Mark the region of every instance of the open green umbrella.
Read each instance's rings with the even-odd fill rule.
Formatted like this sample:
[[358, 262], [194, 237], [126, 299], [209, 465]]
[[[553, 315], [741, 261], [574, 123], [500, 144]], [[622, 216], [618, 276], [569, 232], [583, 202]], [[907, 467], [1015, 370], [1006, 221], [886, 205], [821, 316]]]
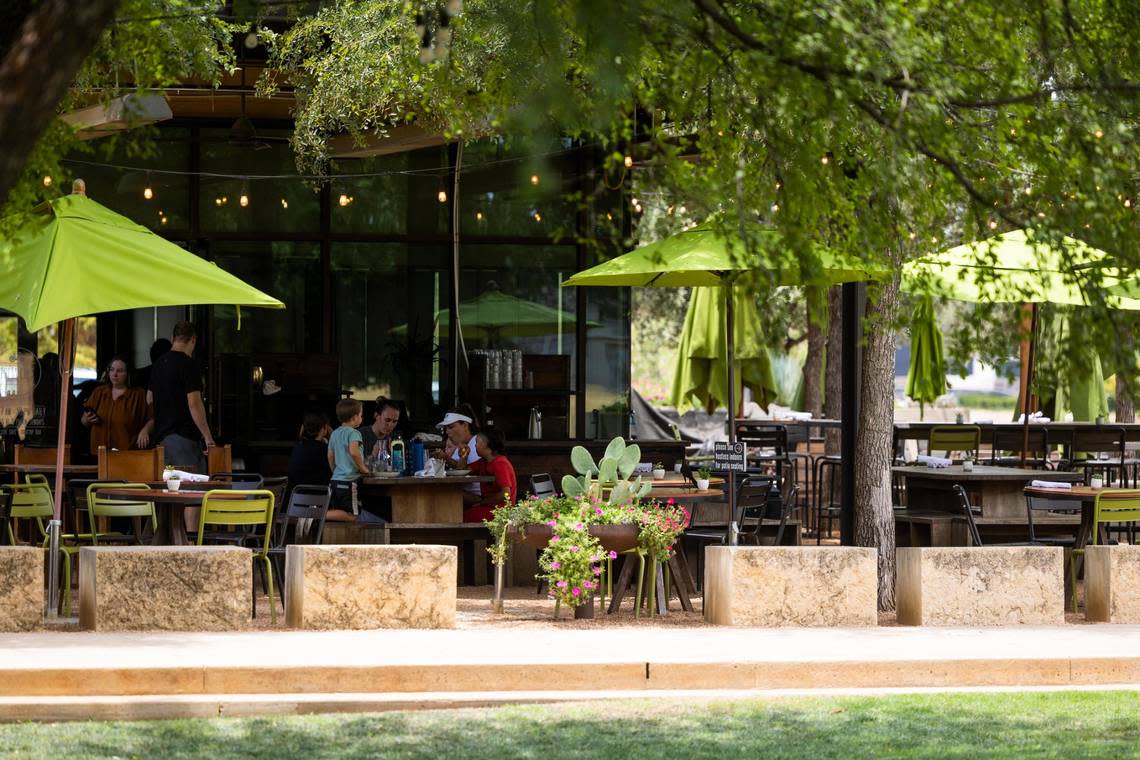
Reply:
[[933, 299], [929, 296], [924, 296], [919, 301], [914, 314], [911, 327], [911, 350], [906, 385], [906, 395], [920, 404], [920, 417], [924, 417], [924, 406], [946, 393], [947, 386], [942, 344], [942, 335], [935, 318], [933, 308]]
[[[690, 408], [701, 408], [710, 413], [720, 406], [729, 404], [725, 330], [725, 301], [718, 288], [698, 287], [692, 289], [680, 342], [670, 399], [680, 414]], [[737, 367], [733, 398], [740, 398], [743, 386], [750, 389], [756, 402], [766, 409], [777, 396], [777, 389], [767, 348], [763, 339], [763, 329], [755, 300], [736, 287], [734, 310], [736, 320], [734, 336], [734, 357]]]
[[[562, 286], [698, 287], [703, 286], [720, 286], [723, 292], [725, 329], [724, 333], [726, 376], [735, 378], [735, 311], [734, 284], [749, 273], [761, 273], [770, 285], [829, 285], [842, 282], [876, 279], [884, 274], [863, 262], [838, 255], [829, 250], [818, 247], [802, 260], [786, 247], [778, 233], [757, 223], [748, 223], [739, 227], [726, 227], [711, 221], [645, 246], [573, 275]], [[735, 442], [736, 382], [727, 383], [729, 443]], [[728, 495], [730, 512], [735, 508], [734, 473], [730, 471]]]
[[49, 613], [55, 615], [59, 553], [58, 549], [65, 444], [75, 345], [75, 319], [80, 316], [127, 309], [188, 304], [227, 304], [284, 308], [284, 304], [87, 197], [82, 179], [75, 181], [73, 194], [37, 206], [35, 217], [8, 240], [0, 242], [0, 307], [22, 316], [32, 332], [55, 322], [61, 323], [59, 346], [64, 381], [61, 388], [53, 519], [50, 524]]
[[[576, 314], [503, 293], [496, 287], [491, 287], [473, 299], [459, 304], [460, 323], [465, 336], [481, 338], [488, 342], [499, 341], [505, 334], [514, 337], [540, 337], [550, 335], [560, 335], [566, 331], [573, 332]], [[440, 330], [447, 330], [450, 320], [450, 309], [442, 309], [437, 314], [436, 321]], [[396, 334], [406, 333], [409, 325], [403, 324], [393, 328], [389, 331]], [[589, 322], [586, 327], [597, 327], [597, 322]]]

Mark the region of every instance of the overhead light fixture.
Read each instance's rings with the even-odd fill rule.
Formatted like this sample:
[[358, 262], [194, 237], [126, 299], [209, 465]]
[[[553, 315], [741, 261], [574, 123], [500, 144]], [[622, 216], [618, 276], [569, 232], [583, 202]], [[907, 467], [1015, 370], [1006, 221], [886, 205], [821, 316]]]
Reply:
[[63, 121], [76, 129], [81, 140], [95, 139], [128, 129], [163, 121], [172, 118], [172, 112], [164, 97], [160, 95], [140, 95], [132, 93], [115, 98], [105, 104], [99, 104], [64, 114], [60, 116]]

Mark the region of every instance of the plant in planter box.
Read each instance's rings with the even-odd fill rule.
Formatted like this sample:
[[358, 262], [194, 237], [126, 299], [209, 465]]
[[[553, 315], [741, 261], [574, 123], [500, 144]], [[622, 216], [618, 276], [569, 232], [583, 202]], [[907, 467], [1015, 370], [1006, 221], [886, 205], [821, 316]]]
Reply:
[[571, 462], [580, 477], [565, 475], [561, 483], [563, 494], [572, 497], [582, 496], [589, 499], [606, 497], [606, 489], [610, 489], [606, 502], [613, 504], [624, 503], [647, 496], [652, 484], [643, 483], [640, 476], [634, 481], [629, 480], [640, 460], [640, 447], [635, 444], [627, 446], [622, 438], [618, 437], [610, 441], [600, 462], [596, 464], [588, 450], [581, 446], [575, 446], [571, 452]]
[[661, 462], [655, 462], [652, 467], [652, 475], [653, 479], [658, 480], [664, 479], [665, 475], [665, 465]]

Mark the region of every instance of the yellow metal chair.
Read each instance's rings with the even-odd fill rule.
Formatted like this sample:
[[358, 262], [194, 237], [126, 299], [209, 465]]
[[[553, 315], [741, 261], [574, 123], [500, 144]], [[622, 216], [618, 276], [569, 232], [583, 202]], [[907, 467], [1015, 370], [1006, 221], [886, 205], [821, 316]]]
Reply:
[[[207, 525], [234, 526], [263, 526], [263, 535], [259, 536], [261, 548], [254, 553], [253, 560], [262, 562], [267, 584], [272, 623], [276, 624], [276, 610], [274, 602], [273, 575], [269, 556], [275, 500], [273, 492], [265, 489], [251, 490], [227, 490], [214, 489], [206, 492], [203, 497], [198, 529], [197, 545], [202, 545]], [[256, 614], [256, 601], [254, 596], [254, 614]]]
[[[54, 513], [54, 505], [51, 492], [46, 486], [39, 484], [0, 485], [0, 488], [12, 494], [10, 518], [6, 526], [10, 544], [16, 544], [12, 521], [19, 519], [34, 520], [42, 539], [41, 547], [47, 550], [49, 545], [49, 536], [45, 520], [52, 520]], [[64, 534], [59, 537], [64, 570], [62, 577], [64, 581], [63, 588], [62, 611], [65, 616], [70, 614], [71, 602], [71, 578], [72, 556], [76, 554], [80, 547], [74, 543], [79, 537], [74, 534]], [[72, 544], [64, 544], [69, 540]]]
[[928, 453], [932, 455], [937, 451], [945, 452], [947, 456], [956, 451], [960, 451], [974, 459], [978, 458], [981, 440], [981, 430], [979, 426], [973, 425], [947, 425], [931, 427], [928, 446]]
[[[129, 541], [133, 537], [117, 532], [98, 532], [98, 518], [124, 517], [150, 519], [152, 531], [156, 529], [157, 525], [154, 502], [144, 500], [144, 491], [150, 491], [148, 484], [132, 483], [96, 482], [87, 486], [87, 500], [90, 529], [90, 538], [92, 545], [98, 546], [100, 540], [111, 542]], [[103, 488], [136, 489], [140, 490], [140, 501], [127, 501], [102, 497], [98, 491]]]
[[[1140, 489], [1103, 489], [1096, 496], [1089, 545], [1098, 545], [1100, 525], [1113, 523], [1140, 523]], [[1073, 549], [1070, 565], [1071, 598], [1073, 610], [1077, 610], [1077, 557], [1085, 555], [1085, 549]]]

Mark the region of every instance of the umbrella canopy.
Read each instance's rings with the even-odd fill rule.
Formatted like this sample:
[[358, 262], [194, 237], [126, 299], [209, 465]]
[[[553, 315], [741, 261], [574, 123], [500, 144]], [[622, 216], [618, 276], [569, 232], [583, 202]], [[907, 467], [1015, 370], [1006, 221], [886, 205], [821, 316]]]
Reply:
[[[1110, 294], [1120, 282], [1113, 257], [1074, 238], [1063, 238], [1063, 247], [1035, 241], [1030, 231], [1017, 230], [908, 261], [903, 267], [902, 286], [904, 290], [971, 302], [1018, 303], [1048, 303], [1074, 305], [1090, 305], [1090, 286], [1104, 287]], [[1106, 303], [1113, 308], [1140, 310], [1140, 300], [1111, 296], [1106, 296]], [[1097, 270], [1098, 278], [1090, 284], [1090, 270]]]
[[920, 404], [920, 409], [924, 414], [924, 406], [946, 393], [947, 387], [942, 342], [942, 335], [935, 319], [933, 308], [933, 300], [929, 295], [920, 299], [915, 311], [911, 327], [911, 350], [906, 385], [906, 395]]
[[[576, 314], [506, 294], [493, 287], [476, 297], [459, 305], [460, 322], [465, 336], [496, 340], [505, 335], [513, 337], [540, 337], [573, 330], [576, 319]], [[440, 329], [447, 329], [450, 321], [450, 309], [441, 309], [435, 317]], [[407, 332], [409, 326], [402, 323], [389, 331], [398, 334]], [[597, 327], [597, 322], [589, 322], [586, 327]]]
[[79, 193], [75, 193], [41, 205], [33, 221], [0, 246], [0, 266], [5, 274], [0, 280], [0, 306], [23, 317], [30, 332], [75, 317], [125, 309], [192, 304], [230, 304], [284, 309], [284, 303], [250, 286], [211, 263], [187, 251]]
[[771, 285], [827, 285], [880, 278], [883, 273], [859, 261], [817, 246], [807, 261], [801, 261], [786, 248], [775, 231], [756, 224], [746, 226], [747, 243], [739, 234], [726, 234], [710, 221], [574, 274], [563, 285], [654, 287], [687, 287], [723, 285], [726, 280], [747, 272], [762, 272], [771, 277]]
[[[720, 406], [729, 406], [725, 327], [725, 300], [719, 288], [697, 287], [692, 290], [680, 342], [670, 399], [680, 414], [691, 408], [701, 408], [710, 413]], [[762, 324], [755, 300], [738, 288], [734, 288], [734, 312], [736, 319], [733, 344], [736, 367], [733, 399], [741, 398], [743, 386], [750, 389], [756, 402], [765, 408], [778, 396], [767, 349], [764, 344]]]

